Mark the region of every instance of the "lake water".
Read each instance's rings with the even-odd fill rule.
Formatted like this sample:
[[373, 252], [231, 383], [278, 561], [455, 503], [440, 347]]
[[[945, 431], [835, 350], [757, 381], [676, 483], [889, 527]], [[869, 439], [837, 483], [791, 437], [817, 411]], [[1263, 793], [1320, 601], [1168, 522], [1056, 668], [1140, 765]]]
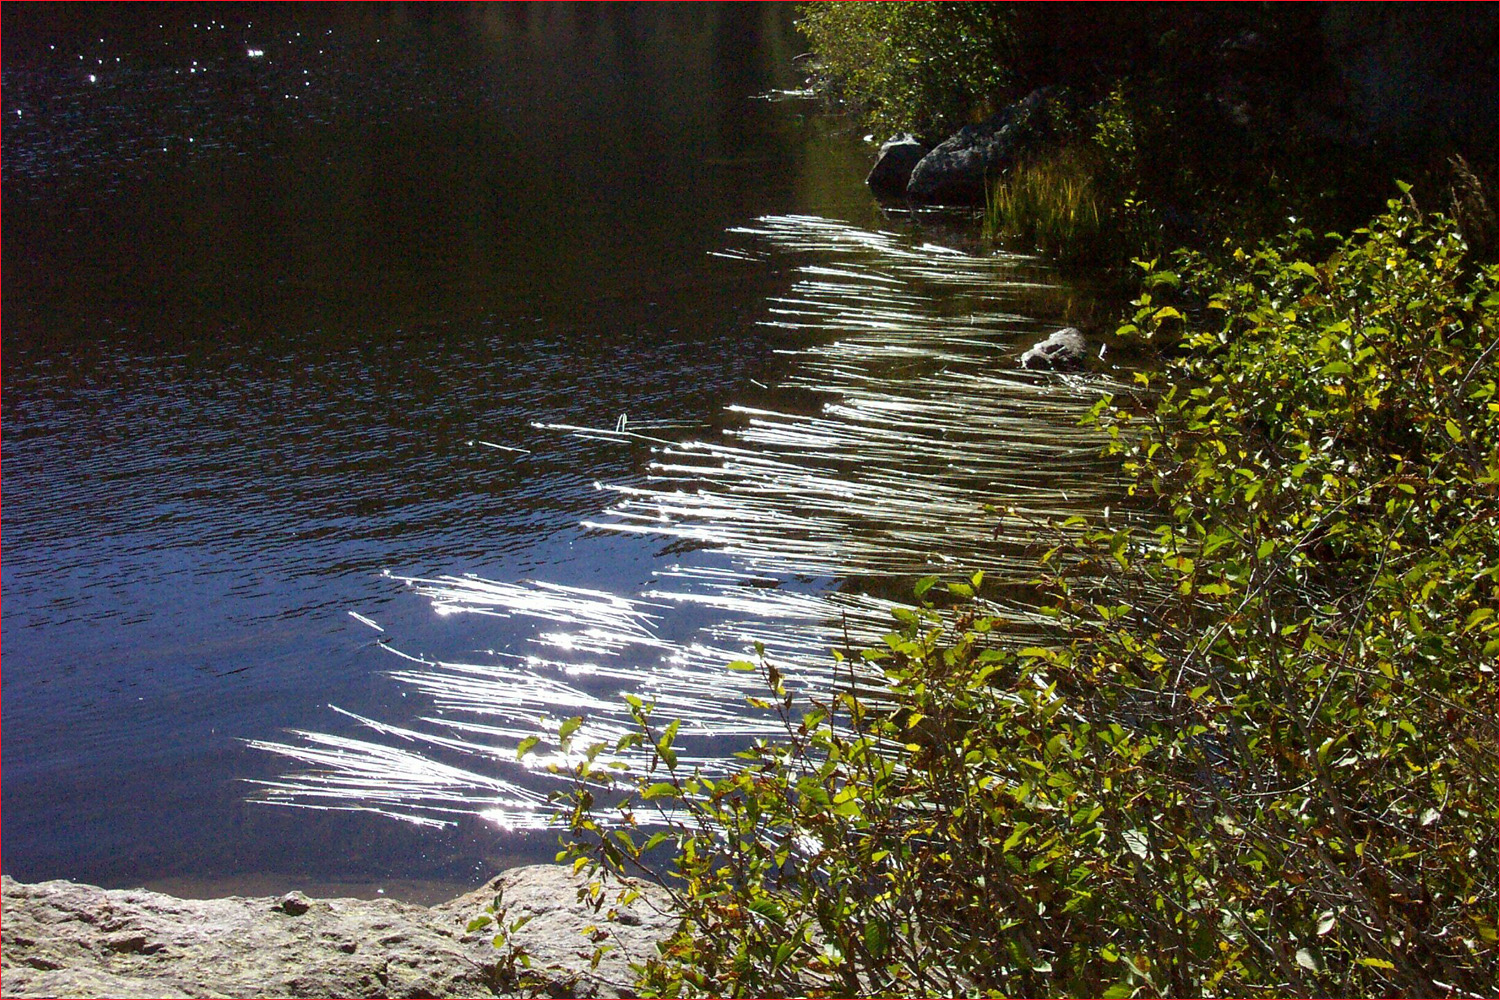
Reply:
[[1014, 355], [1089, 303], [1038, 262], [978, 248], [967, 225], [881, 214], [862, 186], [871, 151], [849, 124], [796, 97], [799, 44], [784, 4], [482, 5], [461, 8], [227, 7], [59, 9], [6, 4], [0, 93], [3, 194], [3, 659], [5, 871], [25, 881], [56, 877], [195, 893], [308, 890], [440, 899], [506, 865], [552, 858], [544, 773], [514, 760], [517, 741], [575, 714], [600, 739], [622, 731], [621, 692], [636, 691], [682, 719], [690, 757], [709, 769], [769, 723], [744, 706], [754, 678], [722, 669], [759, 638], [805, 687], [828, 685], [827, 647], [878, 636], [915, 578], [929, 572], [1025, 579], [1031, 521], [1100, 502], [1111, 483], [1075, 417], [1113, 382], [1016, 373]]

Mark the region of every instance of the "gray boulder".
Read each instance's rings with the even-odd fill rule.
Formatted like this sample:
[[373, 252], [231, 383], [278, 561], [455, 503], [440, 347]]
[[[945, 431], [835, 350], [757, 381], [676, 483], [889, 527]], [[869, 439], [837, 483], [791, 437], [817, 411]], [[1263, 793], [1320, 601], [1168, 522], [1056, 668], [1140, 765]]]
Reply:
[[[23, 885], [6, 876], [1, 880], [0, 997], [410, 997], [629, 996], [629, 961], [643, 961], [676, 925], [665, 891], [651, 885], [632, 885], [642, 896], [627, 906], [615, 904], [620, 886], [613, 885], [599, 908], [577, 899], [583, 880], [566, 867], [545, 865], [509, 870], [473, 892], [432, 908], [389, 900], [311, 899], [295, 893], [283, 897], [186, 900], [143, 890], [109, 890], [63, 881]], [[530, 956], [537, 977], [525, 982], [492, 942], [495, 929], [466, 930], [500, 890], [510, 919], [531, 918], [511, 939]], [[600, 942], [614, 946], [593, 969], [589, 957]]]
[[1041, 88], [980, 124], [966, 126], [922, 157], [913, 170], [906, 189], [907, 197], [916, 202], [951, 205], [983, 205], [989, 186], [1010, 167], [1054, 138], [1063, 95], [1054, 88]]
[[1077, 328], [1069, 327], [1058, 330], [1034, 345], [1020, 356], [1020, 364], [1023, 368], [1037, 370], [1073, 370], [1079, 368], [1087, 356], [1088, 345], [1084, 336]]
[[866, 183], [877, 197], [900, 199], [905, 196], [909, 180], [916, 165], [932, 148], [910, 134], [904, 133], [887, 140], [880, 148], [879, 157], [866, 178]]

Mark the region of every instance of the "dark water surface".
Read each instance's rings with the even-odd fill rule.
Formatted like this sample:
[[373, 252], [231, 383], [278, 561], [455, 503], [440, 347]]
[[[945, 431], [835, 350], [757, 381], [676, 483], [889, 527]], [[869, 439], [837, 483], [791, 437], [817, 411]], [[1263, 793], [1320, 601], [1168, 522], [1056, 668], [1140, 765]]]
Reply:
[[[929, 568], [1011, 559], [978, 511], [999, 484], [1051, 510], [1090, 466], [1068, 426], [1091, 390], [989, 373], [987, 358], [1067, 312], [1067, 296], [1032, 262], [970, 258], [891, 234], [860, 184], [868, 150], [806, 101], [760, 99], [799, 84], [789, 12], [780, 4], [59, 7], [6, 4], [3, 15], [3, 544], [4, 871], [26, 881], [56, 877], [193, 892], [363, 891], [432, 899], [517, 861], [551, 859], [555, 836], [529, 822], [544, 783], [500, 773], [525, 727], [580, 713], [603, 720], [632, 676], [697, 719], [706, 740], [757, 730], [696, 699], [758, 626], [789, 650], [825, 647], [829, 623], [852, 614], [883, 621], [882, 590]], [[1049, 444], [1003, 461], [995, 444], [1039, 420], [1055, 427]]]

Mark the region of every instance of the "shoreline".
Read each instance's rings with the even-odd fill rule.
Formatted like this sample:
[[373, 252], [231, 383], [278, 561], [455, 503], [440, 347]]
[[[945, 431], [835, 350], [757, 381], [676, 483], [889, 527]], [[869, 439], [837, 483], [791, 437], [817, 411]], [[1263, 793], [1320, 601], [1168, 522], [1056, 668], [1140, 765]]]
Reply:
[[371, 901], [383, 899], [430, 907], [437, 906], [480, 889], [492, 882], [502, 871], [481, 879], [464, 882], [437, 879], [407, 878], [340, 881], [331, 879], [289, 877], [279, 873], [257, 874], [216, 877], [162, 877], [149, 879], [136, 886], [122, 886], [118, 888], [139, 888], [183, 899], [200, 900], [230, 897], [265, 897], [282, 895], [289, 891], [299, 891], [316, 898], [347, 898]]
[[[190, 899], [142, 889], [109, 889], [60, 880], [28, 884], [0, 878], [0, 997], [319, 997], [631, 996], [629, 963], [645, 960], [677, 924], [667, 892], [651, 884], [610, 882], [599, 905], [583, 900], [589, 879], [562, 865], [533, 865], [507, 870], [473, 890], [432, 906], [387, 899], [314, 898], [295, 891], [278, 896], [230, 896]], [[509, 937], [511, 947], [494, 946], [495, 928], [468, 929], [500, 892], [507, 923], [527, 918]], [[625, 905], [615, 902], [627, 888], [639, 897]], [[611, 945], [594, 966], [592, 959], [598, 945]]]

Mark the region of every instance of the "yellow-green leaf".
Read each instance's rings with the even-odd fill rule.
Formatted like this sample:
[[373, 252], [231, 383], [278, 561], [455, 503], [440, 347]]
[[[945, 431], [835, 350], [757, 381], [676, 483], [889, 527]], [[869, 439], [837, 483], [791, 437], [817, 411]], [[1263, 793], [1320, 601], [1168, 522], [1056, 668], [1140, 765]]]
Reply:
[[1361, 957], [1355, 960], [1359, 964], [1374, 968], [1385, 970], [1395, 970], [1394, 964], [1388, 961], [1382, 959], [1370, 957]]

